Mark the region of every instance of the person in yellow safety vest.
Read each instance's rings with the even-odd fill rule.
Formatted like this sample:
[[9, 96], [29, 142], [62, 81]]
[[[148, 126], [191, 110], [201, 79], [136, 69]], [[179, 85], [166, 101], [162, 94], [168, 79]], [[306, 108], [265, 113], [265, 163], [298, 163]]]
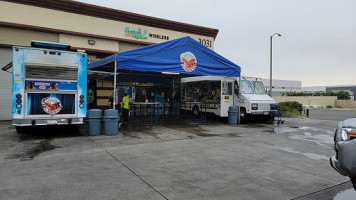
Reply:
[[123, 113], [123, 122], [126, 123], [128, 122], [129, 105], [129, 98], [126, 92], [125, 91], [124, 98], [123, 96], [121, 106], [123, 109], [122, 108]]

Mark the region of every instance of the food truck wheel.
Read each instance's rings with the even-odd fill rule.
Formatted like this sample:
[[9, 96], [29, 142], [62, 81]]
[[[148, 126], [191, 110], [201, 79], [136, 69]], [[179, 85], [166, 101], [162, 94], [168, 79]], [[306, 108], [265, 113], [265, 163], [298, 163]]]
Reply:
[[195, 116], [199, 116], [200, 111], [199, 113], [199, 107], [198, 106], [194, 106], [192, 112], [193, 110], [193, 115]]
[[247, 119], [246, 110], [243, 108], [241, 108], [240, 111], [240, 120], [242, 123], [246, 123]]
[[25, 133], [28, 129], [28, 128], [21, 126], [16, 126], [16, 132], [19, 133]]
[[78, 125], [71, 125], [71, 131], [75, 134], [79, 134], [81, 129], [79, 128], [82, 126]]
[[275, 115], [274, 114], [270, 114], [268, 118], [268, 121], [273, 124], [274, 123]]

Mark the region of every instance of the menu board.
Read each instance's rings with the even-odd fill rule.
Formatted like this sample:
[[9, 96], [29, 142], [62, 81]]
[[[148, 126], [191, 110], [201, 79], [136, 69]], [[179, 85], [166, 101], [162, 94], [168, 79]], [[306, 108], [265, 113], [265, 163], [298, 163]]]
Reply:
[[25, 90], [28, 91], [76, 91], [77, 89], [77, 82], [69, 82], [51, 81], [42, 81], [26, 80], [25, 83]]

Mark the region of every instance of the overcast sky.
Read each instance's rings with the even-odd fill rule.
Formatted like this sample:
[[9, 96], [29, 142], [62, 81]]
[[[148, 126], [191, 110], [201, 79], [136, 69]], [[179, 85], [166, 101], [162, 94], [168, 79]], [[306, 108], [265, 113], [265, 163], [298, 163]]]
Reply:
[[239, 65], [242, 69], [242, 75], [269, 78], [270, 36], [276, 32], [281, 33], [281, 37], [273, 37], [273, 79], [292, 80], [301, 80], [303, 86], [356, 85], [356, 0], [168, 0], [83, 0], [79, 0], [83, 2], [165, 19], [219, 29], [218, 35], [215, 41], [215, 51], [223, 56]]

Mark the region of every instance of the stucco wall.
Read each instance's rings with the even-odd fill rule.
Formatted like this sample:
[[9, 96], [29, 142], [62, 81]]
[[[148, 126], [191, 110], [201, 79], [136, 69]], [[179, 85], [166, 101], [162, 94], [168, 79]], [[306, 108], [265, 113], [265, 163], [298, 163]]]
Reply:
[[355, 108], [356, 110], [356, 100], [337, 100], [336, 103], [336, 107], [341, 108]]
[[277, 103], [281, 102], [290, 101], [296, 101], [302, 104], [303, 104], [303, 106], [321, 107], [325, 107], [329, 105], [330, 105], [333, 107], [335, 107], [337, 98], [336, 96], [313, 96], [309, 97], [299, 96], [280, 96], [276, 97], [273, 97]]
[[[66, 31], [74, 32], [78, 34], [89, 34], [93, 36], [100, 36], [100, 37], [130, 40], [134, 42], [139, 41], [151, 43], [159, 43], [167, 41], [167, 40], [154, 37], [148, 37], [145, 39], [134, 37], [126, 32], [126, 27], [133, 31], [138, 31], [140, 28], [143, 33], [147, 30], [146, 37], [150, 34], [157, 34], [169, 37], [169, 40], [177, 39], [182, 37], [189, 36], [198, 41], [199, 39], [204, 40], [209, 40], [212, 44], [207, 48], [214, 49], [214, 38], [206, 36], [175, 31], [154, 27], [138, 25], [139, 21], [135, 24], [112, 20], [78, 14], [33, 6], [0, 1], [0, 21], [13, 24], [24, 25], [36, 27]], [[78, 42], [78, 47], [82, 47]], [[82, 44], [87, 44], [87, 42]]]
[[0, 27], [0, 44], [5, 44], [11, 46], [17, 45], [20, 46], [30, 46], [31, 44], [31, 40], [45, 41], [54, 42], [59, 42], [59, 35], [57, 34], [40, 32], [38, 31], [34, 31], [26, 30], [11, 28]]

